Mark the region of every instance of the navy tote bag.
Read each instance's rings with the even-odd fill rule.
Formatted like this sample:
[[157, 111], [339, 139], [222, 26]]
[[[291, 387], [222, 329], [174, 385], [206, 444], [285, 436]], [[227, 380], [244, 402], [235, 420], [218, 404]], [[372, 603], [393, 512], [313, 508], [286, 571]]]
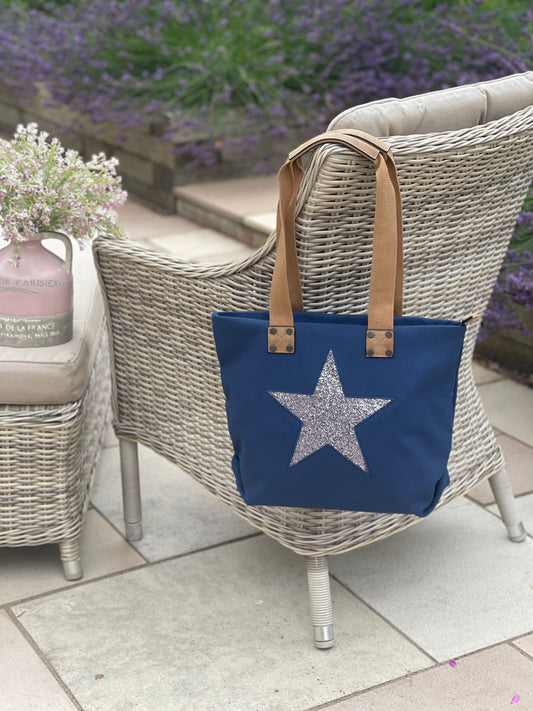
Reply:
[[[458, 372], [465, 330], [464, 322], [402, 316], [403, 264], [401, 204], [395, 165], [388, 145], [364, 132], [341, 130], [320, 135], [293, 151], [279, 173], [280, 197], [278, 206], [276, 260], [272, 280], [269, 311], [217, 312], [212, 319], [234, 455], [232, 465], [240, 493], [247, 504], [426, 515], [433, 510], [448, 482], [447, 462], [451, 447]], [[334, 143], [349, 147], [372, 161], [376, 170], [376, 203], [368, 315], [314, 313], [303, 310], [294, 228], [296, 197], [303, 173], [301, 155], [323, 143]]]

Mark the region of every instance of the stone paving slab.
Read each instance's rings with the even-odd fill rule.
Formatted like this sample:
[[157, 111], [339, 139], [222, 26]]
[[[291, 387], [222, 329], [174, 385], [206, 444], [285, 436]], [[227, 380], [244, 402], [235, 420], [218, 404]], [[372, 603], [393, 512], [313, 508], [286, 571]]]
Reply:
[[[512, 708], [527, 710], [533, 709], [533, 662], [508, 644], [502, 644], [457, 660], [456, 668], [446, 664], [412, 675], [379, 688], [327, 707], [333, 711], [434, 711], [497, 711]], [[517, 695], [521, 698], [511, 708], [511, 702]]]
[[31, 646], [5, 612], [0, 609], [0, 708], [4, 711], [73, 711], [78, 708], [68, 697], [66, 693]]
[[249, 226], [265, 233], [266, 237], [276, 229], [276, 211], [269, 211], [269, 212], [254, 214], [244, 217], [243, 222], [246, 226]]
[[484, 366], [479, 362], [474, 360], [472, 366], [475, 381], [478, 386], [484, 384], [498, 380], [500, 380], [504, 377], [501, 374]]
[[431, 660], [336, 582], [332, 584], [336, 618], [337, 647], [323, 652], [314, 648], [309, 617], [304, 560], [263, 535], [130, 572], [16, 606], [13, 610], [85, 711], [212, 711], [226, 708], [235, 711], [301, 711], [432, 665]]
[[[497, 435], [497, 440], [501, 447], [503, 452], [506, 466], [506, 470], [515, 496], [519, 496], [533, 492], [533, 448], [507, 435]], [[468, 492], [469, 497], [473, 498], [483, 505], [489, 504], [495, 501], [487, 479]]]
[[181, 186], [175, 189], [175, 193], [178, 199], [186, 199], [200, 206], [217, 212], [227, 217], [241, 219], [245, 216], [276, 210], [278, 199], [278, 186], [277, 175], [270, 175], [266, 176], [255, 176]]
[[[533, 493], [519, 497], [516, 499], [518, 511], [527, 531], [530, 536], [533, 536]], [[494, 504], [487, 507], [489, 511], [498, 516], [500, 516], [498, 508], [496, 504]], [[530, 564], [533, 571], [533, 559]], [[533, 599], [532, 604], [533, 606]]]
[[482, 385], [479, 389], [482, 400], [490, 422], [499, 430], [533, 447], [533, 389], [506, 379]]
[[253, 176], [209, 183], [193, 184], [175, 188], [176, 208], [177, 213], [188, 219], [209, 227], [243, 242], [257, 247], [263, 245], [267, 236], [272, 230], [278, 199], [277, 176]]
[[119, 218], [119, 224], [123, 227], [133, 240], [143, 240], [149, 237], [153, 236], [173, 234], [178, 234], [192, 230], [197, 229], [198, 226], [194, 223], [176, 215], [170, 215], [160, 214], [132, 200], [128, 199], [125, 204], [121, 206], [116, 210]]
[[197, 261], [208, 261], [214, 263], [222, 263], [250, 256], [256, 249], [209, 228], [198, 228], [185, 232], [151, 237], [143, 241], [146, 245], [158, 251], [165, 252], [181, 258]]
[[[256, 529], [234, 514], [231, 510], [175, 465], [140, 444], [139, 453], [144, 536], [141, 540], [131, 543], [148, 561], [155, 561], [258, 533]], [[104, 449], [99, 459], [91, 501], [119, 531], [124, 531], [119, 454], [118, 446]]]
[[[525, 652], [533, 659], [533, 634], [531, 634], [514, 641], [513, 640], [513, 644], [518, 647]], [[532, 707], [533, 709], [533, 702]]]
[[472, 502], [460, 499], [433, 513], [425, 521], [392, 537], [346, 554], [330, 558], [330, 568], [333, 575], [439, 662], [533, 631], [533, 542], [530, 538], [519, 544], [509, 541], [501, 521]]
[[[73, 585], [80, 581], [67, 581], [64, 577], [57, 544], [43, 546], [8, 548], [0, 548], [0, 605]], [[87, 514], [81, 540], [81, 558], [84, 576], [82, 580], [88, 580], [144, 564], [144, 560], [113, 528], [107, 521], [94, 510], [90, 509]], [[4, 710], [0, 702], [0, 711]]]

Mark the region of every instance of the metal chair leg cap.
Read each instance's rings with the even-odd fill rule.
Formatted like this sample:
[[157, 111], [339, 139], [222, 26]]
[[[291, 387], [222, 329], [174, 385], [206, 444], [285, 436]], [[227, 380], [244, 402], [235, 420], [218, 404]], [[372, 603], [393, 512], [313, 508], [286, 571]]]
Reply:
[[141, 540], [143, 536], [142, 526], [142, 522], [138, 522], [136, 523], [125, 523], [125, 533], [127, 541], [134, 541]]
[[314, 633], [315, 647], [319, 649], [326, 649], [330, 648], [334, 646], [334, 641], [333, 624], [318, 626], [314, 626]]
[[511, 541], [516, 542], [522, 542], [527, 538], [527, 533], [524, 525], [521, 520], [518, 524], [511, 526], [507, 527], [509, 537]]
[[315, 647], [318, 649], [328, 649], [333, 647], [334, 645], [334, 640], [324, 641], [316, 641], [315, 639]]
[[82, 578], [82, 571], [81, 562], [78, 558], [77, 560], [67, 561], [62, 561], [63, 569], [66, 580], [78, 580]]

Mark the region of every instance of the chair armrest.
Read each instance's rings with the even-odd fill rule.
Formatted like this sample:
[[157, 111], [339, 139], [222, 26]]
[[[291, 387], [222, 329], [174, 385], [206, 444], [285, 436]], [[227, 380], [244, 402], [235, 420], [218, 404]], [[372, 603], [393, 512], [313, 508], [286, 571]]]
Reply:
[[113, 255], [135, 263], [143, 263], [152, 265], [163, 271], [170, 271], [192, 279], [199, 278], [214, 278], [228, 274], [234, 274], [247, 269], [260, 261], [273, 250], [275, 243], [275, 233], [272, 233], [267, 239], [264, 245], [260, 247], [250, 256], [230, 262], [206, 262], [194, 261], [154, 250], [142, 244], [115, 236], [107, 235], [99, 236], [93, 243], [92, 249], [97, 268], [106, 255]]

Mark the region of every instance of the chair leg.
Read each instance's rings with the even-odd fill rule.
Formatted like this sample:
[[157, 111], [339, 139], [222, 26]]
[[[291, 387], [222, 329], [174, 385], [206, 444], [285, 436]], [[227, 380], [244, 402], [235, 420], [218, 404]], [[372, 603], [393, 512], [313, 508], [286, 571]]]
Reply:
[[80, 554], [80, 538], [78, 537], [74, 539], [65, 541], [59, 543], [60, 556], [63, 567], [64, 575], [67, 580], [79, 580], [82, 576], [82, 570]]
[[123, 506], [126, 538], [131, 541], [141, 540], [142, 536], [142, 520], [138, 453], [137, 442], [121, 438], [119, 439], [122, 484]]
[[506, 471], [503, 467], [499, 472], [489, 477], [489, 482], [503, 521], [507, 529], [510, 540], [516, 542], [523, 542], [526, 538], [526, 531], [523, 523], [520, 519], [515, 500]]
[[327, 560], [326, 556], [308, 556], [307, 561], [307, 568], [308, 586], [315, 645], [319, 649], [331, 648], [334, 644], [331, 594]]

